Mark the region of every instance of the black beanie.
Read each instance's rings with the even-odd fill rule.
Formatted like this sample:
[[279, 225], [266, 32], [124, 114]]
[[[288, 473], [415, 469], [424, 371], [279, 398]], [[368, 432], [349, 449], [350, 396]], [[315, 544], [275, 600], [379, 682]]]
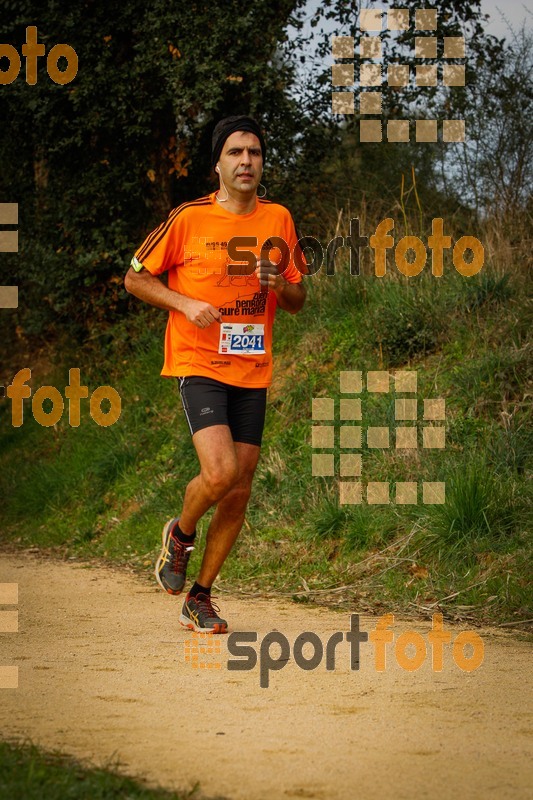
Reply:
[[258, 123], [252, 118], [245, 116], [230, 116], [219, 121], [214, 129], [212, 137], [212, 166], [215, 167], [220, 157], [226, 139], [233, 133], [239, 131], [251, 132], [257, 136], [260, 142], [262, 153], [263, 162], [265, 161], [266, 153], [266, 147], [264, 139]]

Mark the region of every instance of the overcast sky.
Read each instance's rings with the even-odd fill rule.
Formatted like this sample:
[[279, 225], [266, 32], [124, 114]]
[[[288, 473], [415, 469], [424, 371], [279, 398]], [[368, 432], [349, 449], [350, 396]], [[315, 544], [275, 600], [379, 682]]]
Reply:
[[[509, 27], [517, 34], [524, 27], [533, 30], [533, 0], [481, 0], [481, 11], [491, 16], [487, 23], [484, 30], [498, 38], [505, 38], [509, 41], [513, 39], [513, 34]], [[315, 54], [317, 38], [320, 34], [320, 28], [338, 35], [348, 35], [350, 31], [340, 31], [334, 20], [328, 22], [323, 20], [319, 29], [311, 28], [310, 21], [321, 0], [308, 0], [305, 15], [306, 19], [303, 31], [307, 38], [303, 50], [306, 59], [305, 64], [297, 64], [297, 70], [302, 83], [307, 83], [314, 80], [316, 76], [324, 67], [323, 60]], [[358, 0], [357, 7], [362, 8], [373, 8], [402, 7], [402, 0]], [[439, 7], [439, 3], [434, 0], [428, 0], [427, 7]], [[332, 55], [327, 63], [333, 63]], [[291, 30], [289, 26], [289, 38]]]
[[524, 26], [533, 27], [533, 0], [481, 0], [481, 7], [484, 13], [490, 14], [490, 20], [487, 26], [487, 32], [492, 34], [500, 38], [504, 37], [509, 38], [510, 34], [506, 23], [502, 18], [502, 13], [514, 29], [518, 30]]
[[[512, 35], [509, 29], [509, 23], [516, 33], [524, 27], [533, 28], [533, 0], [481, 0], [481, 8], [483, 12], [490, 15], [486, 28], [487, 32], [499, 38], [511, 39]], [[316, 8], [322, 0], [308, 0], [306, 8], [306, 23], [304, 30], [309, 37], [308, 45], [312, 46], [313, 39], [317, 34], [316, 29], [312, 29], [309, 24], [311, 18]], [[359, 0], [358, 8], [402, 7], [402, 0], [389, 0], [388, 4], [385, 0]], [[335, 28], [335, 22], [325, 23], [321, 21], [326, 31]], [[440, 6], [433, 0], [428, 0], [428, 7]]]

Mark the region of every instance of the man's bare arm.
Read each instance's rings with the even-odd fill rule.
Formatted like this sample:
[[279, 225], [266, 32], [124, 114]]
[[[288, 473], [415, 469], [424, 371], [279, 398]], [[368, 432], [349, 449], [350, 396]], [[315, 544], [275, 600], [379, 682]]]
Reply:
[[278, 266], [272, 263], [267, 259], [258, 259], [258, 265], [255, 272], [261, 286], [266, 288], [275, 292], [279, 307], [288, 312], [294, 314], [301, 310], [305, 302], [306, 296], [306, 290], [302, 283], [290, 284], [278, 271]]
[[282, 279], [283, 283], [279, 282], [278, 286], [273, 289], [276, 295], [278, 306], [289, 313], [294, 314], [301, 310], [305, 302], [306, 296], [306, 289], [302, 283], [291, 284], [283, 279], [283, 276], [278, 276]]
[[127, 291], [142, 300], [156, 307], [169, 311], [177, 311], [183, 313], [187, 320], [198, 327], [203, 328], [208, 327], [212, 322], [221, 320], [221, 315], [217, 308], [206, 302], [194, 299], [166, 287], [158, 277], [153, 275], [148, 270], [143, 269], [138, 273], [131, 266], [126, 274], [124, 284]]

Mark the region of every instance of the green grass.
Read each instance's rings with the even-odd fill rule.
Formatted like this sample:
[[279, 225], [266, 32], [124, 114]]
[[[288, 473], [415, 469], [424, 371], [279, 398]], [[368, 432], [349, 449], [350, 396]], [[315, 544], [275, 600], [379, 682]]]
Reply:
[[[527, 288], [519, 270], [502, 277], [489, 269], [468, 280], [451, 271], [442, 278], [350, 276], [344, 263], [336, 276], [317, 275], [308, 279], [309, 297], [303, 313], [293, 316], [279, 312], [274, 336], [278, 374], [270, 394], [263, 449], [245, 527], [219, 579], [222, 590], [295, 593], [307, 584], [309, 597], [329, 601], [327, 594], [313, 595], [313, 590], [335, 585], [353, 587], [335, 596], [335, 602], [361, 598], [399, 610], [452, 597], [443, 604], [453, 614], [469, 600], [479, 621], [532, 617], [526, 565], [531, 553], [530, 483], [532, 434], [528, 384], [532, 373], [523, 298]], [[184, 488], [198, 467], [174, 381], [159, 378], [165, 314], [141, 307], [113, 328], [112, 336], [97, 333], [81, 352], [63, 352], [57, 373], [39, 381], [62, 388], [67, 383], [69, 366], [78, 366], [90, 392], [103, 383], [116, 387], [123, 400], [122, 416], [116, 425], [101, 429], [92, 420], [82, 402], [82, 424], [71, 429], [66, 412], [55, 428], [43, 429], [34, 422], [27, 407], [23, 428], [11, 428], [8, 402], [0, 404], [0, 492], [6, 499], [2, 511], [3, 536], [23, 546], [35, 545], [82, 557], [101, 557], [151, 570], [164, 521], [179, 510]], [[410, 506], [340, 506], [338, 478], [318, 478], [311, 475], [311, 398], [339, 396], [338, 371], [406, 368], [418, 371], [418, 398], [445, 397], [447, 410], [445, 450], [418, 450], [389, 450], [369, 449], [363, 441], [364, 481], [391, 481], [391, 499], [396, 481], [446, 481], [446, 505]], [[395, 427], [394, 395], [361, 393], [366, 419], [378, 426]], [[194, 551], [191, 570], [198, 568], [202, 547]], [[204, 536], [208, 518], [199, 523]], [[337, 438], [333, 455], [341, 455]]]
[[487, 542], [493, 549], [500, 548], [507, 549], [514, 533], [520, 530], [522, 502], [513, 496], [509, 483], [503, 485], [483, 460], [477, 459], [453, 471], [446, 480], [446, 503], [432, 507], [432, 529], [437, 534], [439, 546], [448, 555], [455, 550], [459, 550], [463, 557], [470, 543], [477, 541]]
[[437, 350], [445, 338], [448, 327], [448, 317], [446, 304], [442, 302], [442, 284], [437, 283], [429, 274], [414, 284], [407, 279], [403, 280], [392, 279], [374, 283], [373, 290], [372, 326], [375, 332], [373, 342], [374, 347], [379, 347], [381, 355], [387, 366], [396, 367], [403, 365], [411, 359], [422, 357]]
[[106, 768], [89, 765], [57, 752], [44, 751], [32, 744], [17, 744], [0, 741], [0, 797], [12, 800], [171, 800], [202, 799], [197, 790], [177, 793], [160, 789], [151, 789], [132, 779], [116, 773], [118, 765], [112, 763]]

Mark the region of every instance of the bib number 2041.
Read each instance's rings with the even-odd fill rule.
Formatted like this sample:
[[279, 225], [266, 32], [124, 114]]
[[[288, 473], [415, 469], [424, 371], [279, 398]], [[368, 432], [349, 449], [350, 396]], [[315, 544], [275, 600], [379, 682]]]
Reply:
[[243, 334], [233, 334], [231, 338], [231, 349], [235, 351], [252, 352], [264, 351], [264, 336], [257, 334], [253, 335]]
[[256, 355], [265, 353], [264, 330], [264, 324], [240, 324], [222, 323], [221, 328], [220, 337], [219, 352], [226, 354], [245, 354]]

